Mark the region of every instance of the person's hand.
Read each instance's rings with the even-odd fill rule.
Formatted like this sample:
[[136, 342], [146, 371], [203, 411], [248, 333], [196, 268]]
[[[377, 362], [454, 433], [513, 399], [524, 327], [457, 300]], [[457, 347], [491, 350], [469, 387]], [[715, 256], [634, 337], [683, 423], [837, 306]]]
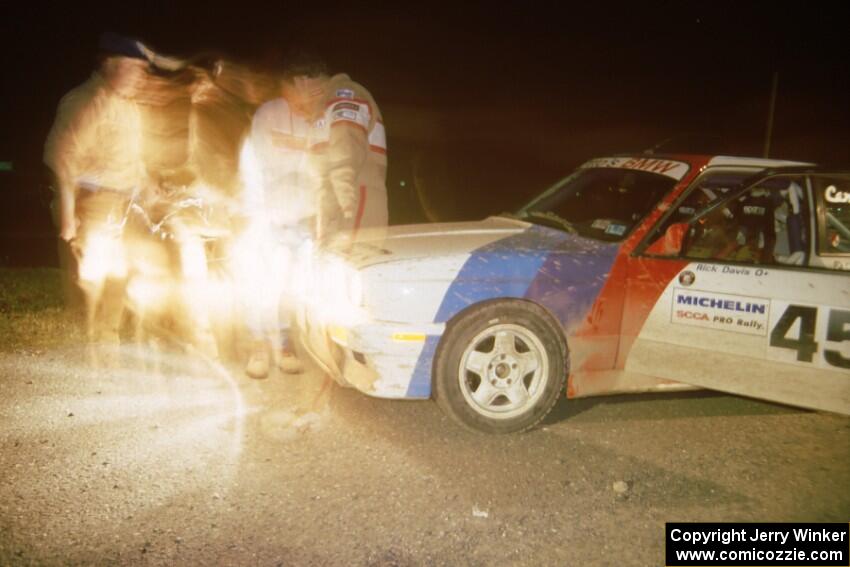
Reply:
[[63, 222], [59, 234], [60, 238], [66, 242], [70, 242], [76, 238], [77, 234], [77, 228], [75, 220]]
[[347, 229], [342, 231], [339, 231], [331, 235], [329, 244], [335, 249], [347, 252], [350, 250], [353, 244], [353, 233]]

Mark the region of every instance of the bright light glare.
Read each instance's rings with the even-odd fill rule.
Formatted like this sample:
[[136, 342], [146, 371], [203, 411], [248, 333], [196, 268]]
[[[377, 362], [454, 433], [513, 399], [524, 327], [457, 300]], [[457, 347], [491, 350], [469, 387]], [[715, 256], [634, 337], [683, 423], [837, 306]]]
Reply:
[[107, 228], [100, 231], [93, 232], [86, 237], [81, 257], [79, 269], [79, 276], [82, 281], [99, 283], [104, 281], [107, 277], [124, 278], [127, 273], [127, 264], [123, 244], [119, 235], [115, 234]]
[[134, 306], [150, 310], [164, 303], [169, 295], [169, 284], [154, 280], [147, 279], [142, 277], [136, 277], [129, 282], [127, 288], [127, 295]]
[[311, 278], [315, 285], [304, 289], [304, 293], [298, 297], [321, 322], [350, 326], [362, 321], [367, 317], [362, 305], [363, 287], [362, 278], [359, 272], [341, 258], [331, 254], [311, 255], [298, 269], [299, 274], [309, 270], [312, 274]]

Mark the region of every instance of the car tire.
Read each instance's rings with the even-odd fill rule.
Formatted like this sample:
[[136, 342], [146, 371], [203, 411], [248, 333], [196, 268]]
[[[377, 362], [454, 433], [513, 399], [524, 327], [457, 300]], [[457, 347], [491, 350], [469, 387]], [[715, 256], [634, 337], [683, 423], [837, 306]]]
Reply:
[[549, 413], [564, 390], [569, 365], [568, 350], [561, 333], [559, 325], [549, 313], [535, 303], [519, 300], [495, 300], [466, 310], [449, 323], [438, 347], [434, 367], [434, 396], [441, 409], [456, 422], [468, 429], [497, 434], [521, 432], [533, 428]]

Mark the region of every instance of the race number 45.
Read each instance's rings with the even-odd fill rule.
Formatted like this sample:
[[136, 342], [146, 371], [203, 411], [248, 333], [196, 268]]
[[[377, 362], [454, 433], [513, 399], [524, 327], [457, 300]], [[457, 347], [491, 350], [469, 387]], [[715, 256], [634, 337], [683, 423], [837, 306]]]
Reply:
[[850, 310], [821, 306], [798, 305], [774, 301], [771, 306], [771, 316], [768, 358], [794, 363], [811, 364], [826, 368], [850, 369], [850, 314]]

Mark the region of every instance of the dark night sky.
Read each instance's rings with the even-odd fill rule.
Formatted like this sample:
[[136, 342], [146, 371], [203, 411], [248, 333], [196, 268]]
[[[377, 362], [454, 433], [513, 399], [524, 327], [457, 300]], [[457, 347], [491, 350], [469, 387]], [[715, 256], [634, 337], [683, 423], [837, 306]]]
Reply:
[[104, 30], [133, 35], [165, 53], [186, 54], [214, 47], [237, 56], [255, 57], [303, 43], [320, 50], [332, 65], [368, 87], [383, 109], [390, 138], [390, 190], [409, 174], [411, 157], [424, 150], [466, 204], [466, 214], [473, 217], [520, 202], [588, 157], [612, 152], [641, 150], [675, 134], [698, 133], [721, 137], [721, 153], [758, 155], [762, 149], [772, 73], [780, 72], [772, 157], [803, 159], [850, 167], [850, 68], [846, 21], [839, 16], [840, 4], [795, 4], [797, 11], [776, 3], [671, 2], [618, 4], [600, 3], [599, 9], [527, 2], [504, 8], [495, 3], [420, 5], [415, 8], [372, 9], [352, 4], [280, 2], [263, 7], [244, 3], [155, 5], [103, 8], [68, 2], [51, 8], [28, 3], [4, 8], [2, 42], [3, 71], [1, 160], [14, 160], [17, 176], [36, 175], [42, 146], [60, 96], [90, 74], [98, 36]]

